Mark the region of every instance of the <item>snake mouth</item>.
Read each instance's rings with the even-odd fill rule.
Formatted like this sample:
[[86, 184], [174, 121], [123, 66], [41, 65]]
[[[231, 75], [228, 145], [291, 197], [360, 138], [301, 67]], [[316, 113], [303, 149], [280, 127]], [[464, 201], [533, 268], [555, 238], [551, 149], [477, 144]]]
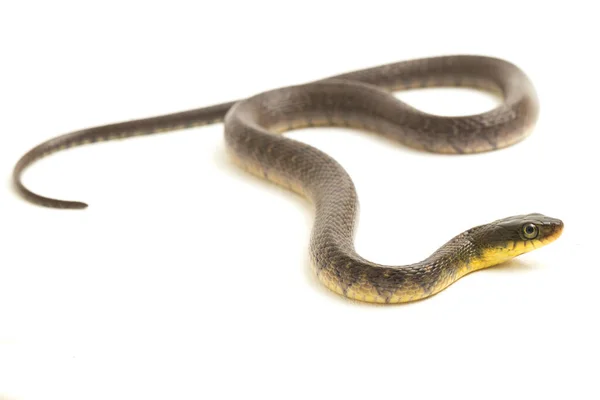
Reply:
[[544, 225], [543, 230], [543, 237], [538, 240], [544, 245], [548, 244], [554, 241], [559, 238], [562, 234], [564, 228], [564, 224], [562, 220], [557, 219], [553, 219], [550, 223]]

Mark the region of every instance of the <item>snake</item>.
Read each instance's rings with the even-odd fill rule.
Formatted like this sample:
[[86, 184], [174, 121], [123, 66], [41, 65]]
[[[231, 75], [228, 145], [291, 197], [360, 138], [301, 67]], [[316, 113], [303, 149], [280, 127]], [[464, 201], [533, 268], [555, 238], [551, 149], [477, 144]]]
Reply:
[[[87, 203], [55, 199], [39, 195], [26, 188], [21, 179], [23, 171], [38, 159], [60, 150], [91, 143], [223, 123], [226, 148], [234, 163], [250, 173], [296, 192], [314, 204], [314, 219], [309, 242], [310, 263], [319, 281], [335, 293], [360, 302], [388, 304], [410, 302], [427, 298], [441, 291], [469, 273], [499, 264], [552, 242], [560, 236], [564, 226], [561, 220], [536, 213], [512, 216], [474, 227], [454, 237], [422, 261], [407, 265], [385, 265], [369, 261], [358, 254], [353, 243], [358, 210], [358, 198], [352, 178], [336, 160], [315, 147], [282, 135], [291, 130], [321, 126], [349, 128], [371, 132], [419, 151], [448, 154], [464, 154], [494, 151], [516, 144], [530, 134], [538, 117], [539, 103], [533, 84], [525, 73], [513, 63], [499, 58], [476, 55], [447, 55], [409, 60], [359, 70], [301, 84], [270, 90], [244, 99], [186, 111], [83, 129], [47, 140], [24, 154], [14, 167], [13, 181], [16, 191], [31, 203], [54, 208], [79, 209], [87, 207]], [[440, 116], [416, 109], [394, 96], [397, 91], [430, 87], [466, 87], [493, 93], [499, 96], [499, 104], [488, 112], [462, 116]], [[456, 186], [471, 185], [467, 177], [458, 177]]]

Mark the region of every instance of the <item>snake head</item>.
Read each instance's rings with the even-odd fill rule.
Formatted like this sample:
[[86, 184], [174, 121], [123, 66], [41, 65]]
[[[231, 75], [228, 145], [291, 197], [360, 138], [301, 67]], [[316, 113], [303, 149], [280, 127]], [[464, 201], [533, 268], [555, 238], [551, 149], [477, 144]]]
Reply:
[[554, 241], [562, 234], [563, 221], [537, 213], [532, 214], [513, 216], [495, 221], [489, 224], [478, 227], [469, 232], [472, 241], [480, 250], [480, 255], [476, 260], [472, 260], [476, 269], [488, 267], [508, 260], [519, 255], [544, 246]]
[[542, 246], [551, 242], [558, 238], [562, 232], [563, 228], [563, 221], [537, 213], [514, 216], [498, 220], [490, 224], [491, 228], [488, 232], [488, 239], [495, 242], [500, 241], [529, 242], [535, 245]]

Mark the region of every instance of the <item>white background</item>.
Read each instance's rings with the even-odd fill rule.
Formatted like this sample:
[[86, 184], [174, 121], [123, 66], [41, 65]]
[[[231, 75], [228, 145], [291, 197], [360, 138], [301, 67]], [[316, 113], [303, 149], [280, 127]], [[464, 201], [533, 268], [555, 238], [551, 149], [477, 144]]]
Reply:
[[[598, 398], [598, 270], [598, 109], [597, 12], [583, 2], [528, 6], [523, 2], [310, 2], [251, 2], [109, 2], [4, 2], [0, 9], [0, 141], [0, 170], [4, 180], [0, 195], [0, 399], [259, 399], [506, 398]], [[329, 292], [312, 276], [306, 256], [313, 209], [303, 198], [241, 172], [226, 158], [221, 125], [80, 148], [44, 159], [26, 172], [25, 182], [40, 194], [90, 203], [86, 211], [51, 210], [31, 205], [14, 194], [9, 182], [12, 165], [28, 148], [52, 136], [85, 127], [188, 109], [249, 96], [264, 90], [405, 59], [457, 53], [480, 54], [506, 58], [523, 68], [536, 85], [541, 103], [541, 115], [532, 137], [511, 148], [481, 155], [452, 157], [419, 153], [368, 134], [341, 128], [293, 131], [289, 136], [316, 146], [338, 159], [355, 180], [362, 207], [356, 242], [361, 255], [381, 263], [402, 264], [420, 260], [461, 230], [510, 215], [537, 211], [565, 220], [565, 232], [557, 242], [508, 264], [469, 275], [431, 299], [403, 306], [375, 306], [351, 302]], [[494, 97], [472, 91], [439, 89], [399, 94], [401, 98], [427, 111], [451, 115], [485, 111], [497, 104]]]

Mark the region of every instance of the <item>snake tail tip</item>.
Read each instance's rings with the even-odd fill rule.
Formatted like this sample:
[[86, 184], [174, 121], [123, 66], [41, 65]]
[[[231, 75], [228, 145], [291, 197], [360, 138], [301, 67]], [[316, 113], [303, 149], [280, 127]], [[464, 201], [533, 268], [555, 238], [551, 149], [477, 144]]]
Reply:
[[54, 201], [47, 203], [43, 204], [43, 205], [51, 208], [64, 209], [86, 209], [88, 206], [88, 204], [83, 202], [75, 201], [54, 200]]
[[83, 202], [71, 202], [71, 207], [69, 208], [76, 209], [84, 209], [88, 208], [88, 204]]

